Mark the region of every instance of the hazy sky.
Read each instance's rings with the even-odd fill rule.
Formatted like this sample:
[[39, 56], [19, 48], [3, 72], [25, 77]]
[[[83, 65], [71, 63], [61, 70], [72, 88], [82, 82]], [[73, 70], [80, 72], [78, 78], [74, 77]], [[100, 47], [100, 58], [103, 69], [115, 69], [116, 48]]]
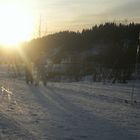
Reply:
[[125, 22], [127, 18], [128, 22], [132, 21], [136, 22], [140, 22], [140, 0], [38, 0], [34, 5], [34, 12], [39, 13], [42, 15], [42, 22], [46, 24], [47, 24], [47, 28], [48, 32], [68, 29], [73, 30], [80, 30], [84, 28], [90, 27], [96, 24], [103, 23], [107, 21], [114, 21], [119, 22], [117, 21]]
[[39, 23], [39, 16], [41, 15], [42, 30], [46, 31], [49, 33], [58, 31], [63, 30], [80, 30], [84, 28], [92, 27], [93, 25], [110, 21], [121, 22], [125, 23], [127, 18], [128, 23], [133, 21], [136, 22], [140, 22], [140, 0], [20, 0], [0, 0], [0, 4], [3, 2], [7, 2], [7, 3], [11, 2], [19, 4], [24, 6], [29, 9], [36, 18], [36, 22], [37, 20]]

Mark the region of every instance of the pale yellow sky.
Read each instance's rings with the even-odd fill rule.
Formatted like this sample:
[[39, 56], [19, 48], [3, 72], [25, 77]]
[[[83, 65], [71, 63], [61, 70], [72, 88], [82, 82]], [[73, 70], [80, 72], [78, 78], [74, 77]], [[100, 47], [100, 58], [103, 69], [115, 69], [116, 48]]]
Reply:
[[[132, 21], [140, 23], [140, 0], [0, 0], [0, 8], [4, 6], [2, 5], [6, 5], [10, 4], [15, 5], [21, 9], [22, 9], [22, 13], [25, 13], [24, 18], [24, 20], [28, 20], [22, 24], [23, 30], [25, 24], [27, 29], [28, 23], [27, 25], [28, 22], [30, 27], [29, 18], [31, 17], [34, 22], [32, 25], [34, 29], [34, 31], [32, 31], [33, 37], [37, 36], [38, 32], [40, 17], [41, 15], [41, 23], [42, 35], [43, 35], [64, 30], [67, 30], [80, 31], [84, 28], [88, 28], [93, 26], [93, 25], [102, 23], [115, 21], [116, 22], [121, 22], [125, 23], [127, 18], [128, 23], [129, 22], [133, 22]], [[8, 16], [5, 18], [9, 19], [12, 18], [12, 14], [10, 15], [12, 9], [8, 9], [8, 7], [7, 6], [7, 11], [9, 11], [8, 15], [4, 12], [1, 11], [2, 15], [0, 16]], [[18, 15], [19, 17], [21, 13], [17, 10]], [[27, 15], [29, 17], [26, 19]], [[7, 22], [9, 22], [8, 19]], [[21, 17], [22, 19], [22, 14]]]
[[126, 22], [126, 18], [128, 22], [132, 22], [132, 21], [136, 22], [140, 22], [140, 0], [39, 0], [31, 6], [35, 7], [32, 10], [36, 13], [40, 13], [42, 16], [42, 28], [50, 33], [50, 32], [54, 32], [62, 30], [73, 30], [78, 31], [76, 30], [81, 30], [84, 28], [88, 28], [96, 24], [113, 21], [118, 22]]

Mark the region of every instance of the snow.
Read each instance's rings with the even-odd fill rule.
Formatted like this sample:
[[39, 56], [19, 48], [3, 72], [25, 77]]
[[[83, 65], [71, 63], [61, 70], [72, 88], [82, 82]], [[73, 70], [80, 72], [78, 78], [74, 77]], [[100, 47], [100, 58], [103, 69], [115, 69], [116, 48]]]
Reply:
[[[139, 140], [140, 138], [140, 81], [135, 82], [134, 99], [136, 103], [132, 105], [130, 103], [130, 97], [132, 89], [134, 82], [129, 82], [126, 84], [96, 83], [85, 81], [87, 82], [73, 82], [69, 83], [63, 82], [48, 82], [45, 88], [41, 83], [37, 88], [33, 85], [27, 85], [23, 79], [24, 78], [14, 78], [12, 75], [13, 73], [8, 72], [6, 67], [0, 67], [0, 84], [3, 90], [0, 94], [0, 139], [9, 140], [21, 139], [29, 140], [33, 139], [44, 140], [83, 140], [81, 139], [90, 140], [133, 140], [131, 139]], [[127, 99], [128, 103], [125, 102]]]

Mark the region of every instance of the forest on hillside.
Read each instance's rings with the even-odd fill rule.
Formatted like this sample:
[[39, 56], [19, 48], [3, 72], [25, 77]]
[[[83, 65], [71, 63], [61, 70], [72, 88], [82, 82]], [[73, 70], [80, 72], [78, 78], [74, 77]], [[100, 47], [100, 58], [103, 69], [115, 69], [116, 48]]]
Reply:
[[[43, 52], [50, 57], [55, 61], [55, 60], [59, 61], [57, 63], [63, 58], [73, 54], [79, 55], [85, 53], [83, 52], [91, 51], [92, 49], [93, 55], [92, 53], [86, 57], [84, 58], [90, 61], [96, 61], [99, 63], [109, 64], [110, 62], [108, 61], [115, 61], [116, 57], [120, 56], [119, 57], [120, 59], [125, 61], [125, 63], [130, 63], [133, 64], [135, 63], [136, 47], [137, 48], [140, 29], [140, 24], [136, 24], [132, 23], [128, 25], [118, 24], [120, 25], [118, 25], [114, 23], [105, 23], [107, 24], [96, 25], [94, 26], [90, 29], [85, 29], [84, 28], [82, 32], [77, 32], [65, 31], [45, 36], [41, 38], [34, 39], [25, 45], [26, 51], [33, 55], [37, 56], [42, 52]], [[99, 52], [94, 54], [94, 50]], [[129, 59], [129, 61], [127, 62], [126, 61]], [[104, 51], [99, 51], [102, 50]]]
[[[137, 47], [139, 43], [140, 24], [137, 24], [131, 23], [127, 25], [111, 23], [106, 23], [104, 24], [96, 25], [89, 29], [85, 29], [81, 32], [64, 31], [45, 36], [41, 38], [33, 39], [33, 40], [29, 42], [24, 44], [24, 47], [25, 53], [31, 58], [29, 59], [35, 62], [37, 58], [41, 57], [42, 53], [44, 53], [48, 59], [51, 59], [54, 64], [59, 64], [63, 59], [72, 58], [72, 63], [75, 63], [76, 61], [80, 63], [84, 63], [84, 66], [89, 68], [86, 69], [84, 73], [93, 73], [94, 70], [91, 67], [93, 67], [87, 64], [91, 63], [102, 68], [113, 69], [116, 76], [117, 74], [118, 76], [118, 71], [123, 70], [123, 73], [126, 73], [126, 69], [129, 76], [133, 71], [136, 60]], [[139, 63], [140, 61], [140, 56], [138, 61]]]

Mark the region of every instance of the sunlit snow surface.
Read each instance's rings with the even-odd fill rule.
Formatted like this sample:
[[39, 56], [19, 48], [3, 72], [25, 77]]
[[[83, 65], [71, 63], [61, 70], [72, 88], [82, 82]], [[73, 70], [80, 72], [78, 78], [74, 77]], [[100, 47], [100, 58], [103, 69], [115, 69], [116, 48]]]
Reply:
[[[41, 83], [38, 88], [33, 85], [27, 85], [23, 79], [23, 77], [18, 78], [20, 77], [14, 78], [12, 71], [8, 72], [6, 67], [0, 67], [0, 85], [10, 92], [1, 90], [0, 99], [0, 139], [10, 139], [14, 140], [19, 138], [28, 140], [35, 138], [39, 140], [83, 140], [81, 139], [88, 140], [140, 140], [140, 81], [136, 81], [126, 83], [128, 84], [95, 83], [89, 82], [75, 82], [71, 83], [61, 82], [49, 82], [45, 88]], [[134, 82], [135, 82], [134, 99], [137, 102], [133, 105], [130, 104], [130, 97], [132, 89]], [[9, 123], [4, 123], [5, 117], [7, 119]], [[4, 128], [9, 126], [17, 126], [15, 127]]]

